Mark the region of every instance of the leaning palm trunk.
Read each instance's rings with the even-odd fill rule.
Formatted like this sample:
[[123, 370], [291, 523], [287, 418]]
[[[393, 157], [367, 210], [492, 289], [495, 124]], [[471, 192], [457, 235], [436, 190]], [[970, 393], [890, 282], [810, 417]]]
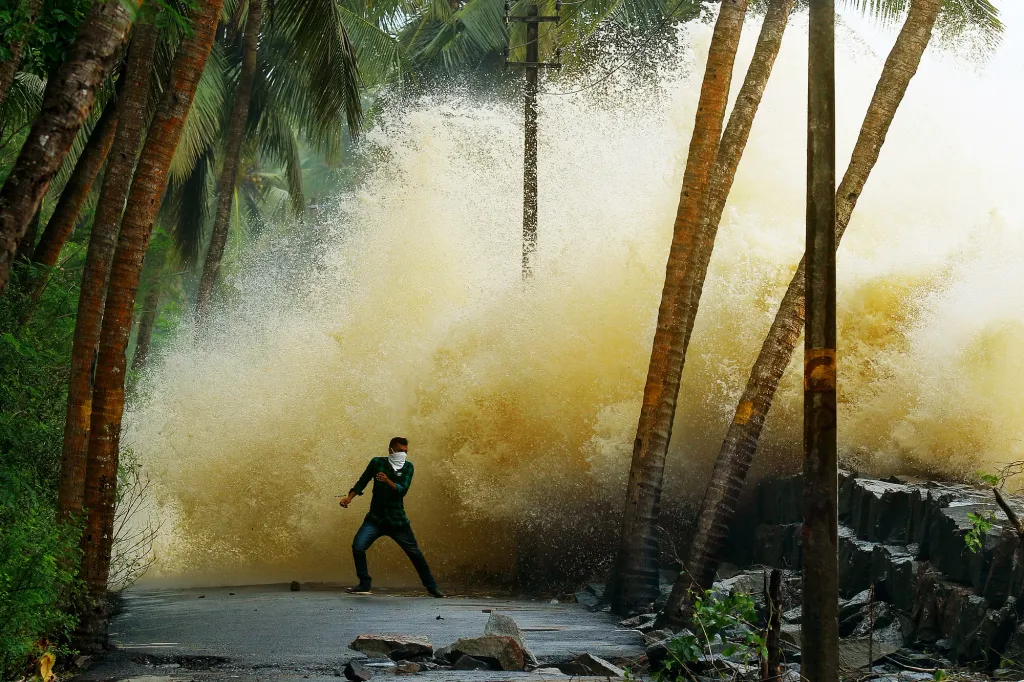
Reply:
[[[1, 108], [14, 81], [15, 77], [21, 66], [24, 57], [25, 37], [9, 45], [11, 56], [5, 61], [0, 64], [0, 106]], [[42, 5], [42, 0], [30, 0], [28, 7], [28, 28], [32, 25]]]
[[614, 567], [612, 587], [612, 609], [623, 614], [653, 601], [658, 591], [659, 542], [656, 534], [665, 461], [668, 448], [689, 332], [686, 325], [686, 284], [692, 277], [693, 253], [699, 243], [702, 220], [706, 212], [710, 176], [715, 163], [727, 105], [733, 67], [748, 0], [723, 0], [714, 30], [691, 139], [670, 251], [654, 341], [630, 470], [619, 546]]
[[[695, 317], [719, 225], [753, 122], [780, 48], [794, 0], [772, 0], [768, 7], [752, 59], [723, 135], [711, 181], [707, 213], [702, 226], [700, 241], [694, 256], [693, 279], [688, 283], [687, 318], [691, 330]], [[681, 625], [689, 608], [688, 595], [708, 587], [713, 576], [705, 576], [699, 562], [694, 561], [695, 556], [703, 556], [710, 539], [706, 534], [702, 535], [699, 528], [691, 546], [691, 559], [674, 586], [666, 611], [667, 621], [673, 625]], [[719, 503], [709, 487], [704, 506], [713, 508]]]
[[[802, 259], [786, 292], [756, 361], [716, 461], [698, 520], [697, 533], [687, 564], [691, 577], [705, 587], [709, 585], [717, 568], [717, 554], [726, 536], [767, 415], [782, 377], [797, 346], [804, 323], [805, 263]], [[942, 0], [913, 0], [907, 19], [886, 61], [868, 109], [846, 173], [836, 193], [836, 219], [837, 245], [848, 224], [856, 203], [877, 160], [889, 128], [928, 43]]]
[[78, 645], [94, 651], [102, 646], [106, 637], [108, 618], [105, 602], [112, 544], [120, 435], [124, 405], [127, 346], [131, 330], [134, 304], [144, 259], [167, 184], [169, 168], [201, 75], [210, 54], [223, 4], [223, 0], [209, 0], [198, 4], [192, 16], [192, 32], [179, 46], [173, 65], [169, 84], [162, 97], [138, 162], [128, 198], [107, 289], [93, 395], [84, 503], [89, 516], [83, 538], [83, 572], [90, 603], [80, 628]]
[[46, 86], [42, 108], [12, 169], [0, 192], [0, 295], [6, 288], [16, 247], [48, 188], [52, 179], [63, 163], [76, 136], [85, 122], [95, 101], [99, 87], [111, 72], [130, 28], [134, 12], [125, 0], [103, 0], [93, 4], [77, 35], [69, 56]]
[[232, 202], [237, 178], [241, 147], [243, 143], [256, 69], [256, 61], [261, 18], [262, 0], [250, 0], [244, 32], [241, 70], [230, 120], [225, 149], [225, 157], [218, 183], [218, 202], [209, 246], [197, 292], [196, 307], [196, 324], [202, 326], [206, 319], [227, 239]]
[[32, 255], [33, 263], [52, 269], [57, 263], [60, 253], [73, 231], [83, 206], [112, 146], [118, 123], [118, 103], [114, 98], [106, 107], [90, 136], [59, 199], [57, 204]]
[[93, 389], [93, 373], [98, 347], [107, 282], [135, 160], [145, 132], [149, 105], [150, 79], [158, 42], [158, 29], [148, 21], [137, 26], [130, 48], [123, 90], [119, 98], [116, 131], [94, 218], [81, 284], [72, 349], [58, 501], [58, 509], [62, 516], [77, 515], [83, 511], [83, 504]]
[[131, 368], [133, 372], [139, 372], [145, 367], [148, 357], [155, 323], [159, 309], [159, 304], [161, 289], [159, 275], [151, 284], [144, 299], [138, 329], [135, 350], [132, 360]]

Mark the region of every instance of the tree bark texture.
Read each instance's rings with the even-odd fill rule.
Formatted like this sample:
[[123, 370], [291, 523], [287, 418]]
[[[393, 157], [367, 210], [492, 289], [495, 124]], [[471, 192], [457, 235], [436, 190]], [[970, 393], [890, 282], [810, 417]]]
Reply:
[[[694, 563], [703, 555], [703, 569], [693, 568], [694, 576], [704, 581], [713, 578], [718, 562], [717, 552], [728, 531], [768, 413], [782, 377], [797, 346], [804, 322], [804, 292], [805, 264], [803, 258], [786, 292], [752, 369], [715, 463], [710, 485], [702, 506], [695, 543], [690, 555]], [[859, 196], [877, 160], [888, 130], [926, 47], [941, 4], [941, 0], [913, 0], [909, 14], [883, 69], [867, 112], [846, 173], [836, 193], [837, 245], [845, 231]], [[698, 548], [697, 542], [703, 542], [707, 548]], [[712, 510], [714, 514], [713, 521], [707, 518]]]
[[812, 682], [839, 682], [838, 564], [838, 505], [836, 324], [835, 47], [835, 13], [833, 0], [814, 0], [809, 8], [806, 247], [804, 377], [804, 451], [803, 482], [801, 676]]
[[666, 271], [666, 275], [629, 476], [620, 540], [614, 568], [612, 587], [612, 608], [617, 613], [623, 614], [654, 601], [659, 589], [659, 541], [656, 529], [659, 516], [664, 467], [673, 423], [688, 334], [684, 326], [685, 284], [692, 276], [692, 255], [699, 242], [701, 223], [706, 211], [709, 185], [718, 150], [728, 99], [733, 67], [747, 5], [747, 0], [724, 0], [721, 4], [711, 43], [691, 139]]
[[106, 640], [107, 615], [102, 606], [107, 588], [112, 547], [120, 432], [123, 418], [127, 347], [131, 331], [134, 304], [144, 259], [167, 184], [168, 171], [201, 75], [210, 54], [223, 4], [223, 0], [209, 0], [198, 4], [192, 16], [192, 33], [182, 41], [175, 56], [169, 83], [163, 94], [137, 165], [123, 218], [110, 276], [103, 316], [92, 408], [85, 492], [88, 519], [83, 539], [83, 574], [93, 608], [84, 617], [81, 646], [93, 651]]
[[[9, 46], [11, 56], [5, 61], [0, 63], [0, 107], [2, 107], [17, 74], [21, 67], [24, 56], [25, 38], [15, 42]], [[42, 5], [42, 0], [29, 0], [28, 7], [28, 23], [30, 27], [34, 22]]]
[[73, 231], [83, 206], [112, 146], [118, 122], [118, 107], [116, 99], [109, 102], [91, 134], [60, 197], [56, 206], [32, 255], [33, 262], [51, 269], [57, 264], [60, 253]]
[[97, 355], [105, 297], [112, 260], [120, 229], [120, 223], [137, 154], [146, 130], [151, 74], [153, 70], [159, 33], [153, 23], [144, 23], [137, 26], [129, 51], [124, 85], [117, 104], [117, 113], [107, 167], [95, 213], [80, 289], [71, 359], [58, 505], [61, 516], [78, 515], [83, 511], [90, 425]]
[[[794, 0], [773, 0], [768, 6], [753, 56], [723, 135], [711, 180], [707, 214], [703, 222], [699, 244], [694, 254], [693, 278], [687, 283], [686, 338], [692, 332], [705, 279], [720, 222], [754, 119], [780, 48]], [[666, 620], [673, 625], [682, 625], [692, 604], [690, 597], [710, 588], [714, 579], [716, 566], [713, 559], [725, 536], [715, 522], [717, 510], [723, 499], [727, 481], [712, 480], [706, 491], [685, 568], [674, 586], [666, 610]]]
[[244, 30], [242, 52], [242, 64], [230, 118], [224, 154], [224, 162], [218, 182], [218, 199], [210, 242], [197, 292], [196, 307], [196, 321], [198, 326], [204, 326], [207, 317], [229, 232], [232, 201], [235, 191], [241, 148], [245, 137], [246, 125], [256, 71], [256, 62], [262, 10], [262, 0], [249, 0], [248, 14]]
[[132, 12], [123, 0], [102, 0], [93, 4], [79, 31], [68, 58], [47, 83], [42, 108], [12, 169], [0, 192], [0, 295], [6, 289], [16, 246], [49, 186], [55, 173], [59, 170], [95, 102], [97, 91], [113, 68], [131, 25]]

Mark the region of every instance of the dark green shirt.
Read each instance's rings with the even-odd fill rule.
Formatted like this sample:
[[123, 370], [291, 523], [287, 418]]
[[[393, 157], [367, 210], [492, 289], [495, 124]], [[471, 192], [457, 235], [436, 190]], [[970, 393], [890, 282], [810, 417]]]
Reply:
[[[374, 457], [369, 463], [352, 490], [361, 496], [367, 484], [372, 480], [373, 486], [370, 508], [365, 520], [377, 525], [408, 526], [410, 522], [405, 513], [403, 499], [411, 485], [414, 469], [412, 462], [407, 460], [401, 469], [396, 472], [386, 457]], [[375, 480], [376, 474], [384, 472], [395, 484], [398, 490], [392, 489], [387, 483]]]

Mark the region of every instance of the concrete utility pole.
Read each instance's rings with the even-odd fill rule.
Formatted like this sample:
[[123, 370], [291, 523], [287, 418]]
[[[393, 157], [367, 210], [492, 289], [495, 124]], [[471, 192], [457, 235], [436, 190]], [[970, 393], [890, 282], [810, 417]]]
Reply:
[[810, 682], [838, 682], [838, 524], [836, 320], [836, 266], [834, 0], [811, 0], [809, 4], [809, 36], [807, 165], [804, 405], [803, 534], [802, 677]]
[[538, 195], [537, 178], [537, 100], [539, 68], [560, 68], [559, 57], [561, 52], [556, 50], [556, 61], [547, 63], [541, 62], [539, 54], [539, 24], [545, 22], [558, 22], [560, 18], [561, 0], [556, 5], [557, 16], [540, 16], [536, 4], [532, 3], [526, 6], [524, 16], [509, 16], [509, 4], [505, 4], [505, 22], [526, 23], [526, 60], [522, 62], [508, 61], [508, 50], [506, 50], [506, 66], [523, 66], [526, 72], [524, 130], [524, 191], [522, 273], [524, 281], [532, 275], [532, 260], [537, 246], [537, 199]]

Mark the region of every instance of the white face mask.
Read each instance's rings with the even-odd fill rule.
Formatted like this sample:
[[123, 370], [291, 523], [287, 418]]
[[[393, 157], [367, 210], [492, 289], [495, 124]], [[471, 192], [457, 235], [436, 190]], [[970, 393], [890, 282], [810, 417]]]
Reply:
[[404, 466], [407, 458], [407, 452], [401, 451], [394, 451], [389, 453], [389, 462], [394, 470], [397, 472]]

